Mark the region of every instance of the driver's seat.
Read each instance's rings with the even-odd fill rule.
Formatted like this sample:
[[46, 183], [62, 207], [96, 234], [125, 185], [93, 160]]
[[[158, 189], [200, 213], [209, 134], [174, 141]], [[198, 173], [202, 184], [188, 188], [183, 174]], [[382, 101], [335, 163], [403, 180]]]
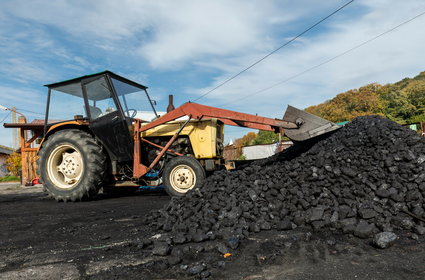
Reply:
[[89, 104], [89, 108], [90, 114], [92, 119], [95, 119], [99, 117], [102, 113], [101, 109], [97, 107], [93, 106], [90, 106]]

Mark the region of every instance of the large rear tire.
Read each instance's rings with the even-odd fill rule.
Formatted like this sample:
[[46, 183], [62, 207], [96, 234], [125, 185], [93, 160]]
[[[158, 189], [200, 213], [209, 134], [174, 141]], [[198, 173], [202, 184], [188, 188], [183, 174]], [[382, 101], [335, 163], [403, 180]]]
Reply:
[[59, 201], [79, 201], [90, 198], [97, 194], [105, 181], [107, 168], [105, 154], [102, 148], [89, 133], [76, 129], [65, 129], [57, 132], [50, 136], [43, 144], [39, 152], [39, 160], [38, 164], [40, 171], [44, 187], [49, 195]]
[[191, 189], [199, 187], [204, 181], [206, 177], [205, 170], [197, 160], [191, 157], [185, 156], [177, 156], [166, 163], [163, 173], [163, 178], [166, 192], [171, 196], [183, 196]]

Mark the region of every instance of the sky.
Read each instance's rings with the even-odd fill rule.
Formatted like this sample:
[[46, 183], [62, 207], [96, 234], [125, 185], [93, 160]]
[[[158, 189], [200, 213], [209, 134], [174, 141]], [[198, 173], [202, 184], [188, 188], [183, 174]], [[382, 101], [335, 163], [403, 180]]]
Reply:
[[[165, 111], [169, 94], [173, 94], [176, 107], [188, 101], [269, 117], [281, 119], [288, 104], [302, 109], [329, 100], [339, 93], [371, 83], [391, 83], [407, 77], [412, 77], [425, 70], [425, 16], [420, 17], [376, 40], [323, 65], [268, 90], [262, 90], [296, 75], [380, 34], [425, 11], [425, 2], [421, 0], [392, 1], [388, 0], [356, 0], [341, 11], [241, 75], [198, 100], [199, 97], [280, 46], [347, 2], [338, 0], [263, 1], [221, 0], [165, 0], [157, 1], [133, 0], [73, 1], [17, 0], [1, 0], [0, 5], [0, 105], [16, 108], [30, 120], [42, 119], [48, 91], [43, 85], [105, 70], [109, 70], [147, 86], [151, 97], [157, 101], [157, 111]], [[12, 130], [4, 128], [0, 126], [0, 145], [12, 146]], [[248, 130], [230, 126], [226, 131], [226, 141], [242, 136]], [[11, 122], [11, 117], [7, 111], [0, 111], [0, 121]]]

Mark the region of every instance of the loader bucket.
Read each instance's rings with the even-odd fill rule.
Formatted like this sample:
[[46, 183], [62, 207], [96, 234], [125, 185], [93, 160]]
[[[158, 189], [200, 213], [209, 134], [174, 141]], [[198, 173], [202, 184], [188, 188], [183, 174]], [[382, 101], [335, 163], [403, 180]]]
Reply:
[[294, 141], [304, 141], [318, 136], [335, 130], [339, 129], [341, 126], [314, 115], [298, 109], [289, 105], [284, 115], [283, 120], [297, 124], [298, 128], [294, 129], [285, 129], [285, 135], [289, 138]]

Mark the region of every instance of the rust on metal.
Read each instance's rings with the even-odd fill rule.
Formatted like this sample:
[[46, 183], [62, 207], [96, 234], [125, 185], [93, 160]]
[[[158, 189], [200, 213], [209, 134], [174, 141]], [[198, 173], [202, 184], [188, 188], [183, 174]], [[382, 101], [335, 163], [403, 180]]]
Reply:
[[[149, 144], [158, 148], [163, 149], [164, 147], [160, 145], [154, 143], [144, 138], [141, 138], [141, 141], [145, 142]], [[183, 156], [183, 154], [176, 152], [170, 149], [167, 150], [167, 151], [179, 156]]]
[[140, 178], [151, 170], [159, 161], [162, 157], [169, 149], [172, 144], [177, 138], [183, 129], [191, 119], [192, 117], [190, 114], [185, 122], [180, 128], [172, 137], [162, 149], [160, 153], [156, 157], [148, 167], [141, 163], [141, 141], [140, 132], [143, 131], [141, 126], [141, 120], [135, 119], [134, 135], [134, 150], [133, 173], [133, 178]]
[[140, 129], [142, 120], [136, 119], [134, 121], [134, 146], [133, 167], [133, 177], [138, 178], [139, 178], [145, 174], [149, 171], [147, 166], [143, 165], [141, 162], [141, 144]]
[[204, 118], [216, 118], [228, 125], [238, 126], [271, 131], [279, 131], [280, 128], [286, 128], [295, 129], [299, 127], [295, 123], [284, 121], [279, 119], [275, 119], [243, 113], [238, 112], [194, 103], [186, 103], [181, 106], [159, 118], [152, 122], [141, 127], [141, 131], [145, 131], [152, 128], [176, 119], [183, 116], [190, 115], [195, 119], [200, 120]]

